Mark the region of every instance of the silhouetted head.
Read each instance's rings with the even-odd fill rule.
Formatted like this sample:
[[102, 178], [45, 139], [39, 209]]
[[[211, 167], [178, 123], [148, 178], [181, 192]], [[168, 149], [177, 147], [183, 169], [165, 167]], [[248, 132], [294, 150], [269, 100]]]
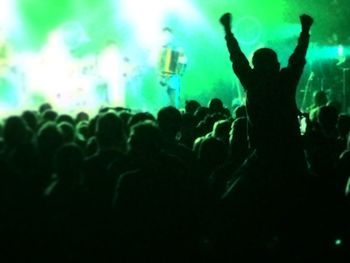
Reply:
[[222, 140], [212, 137], [207, 137], [209, 138], [204, 138], [201, 142], [199, 146], [198, 153], [198, 161], [204, 166], [208, 169], [212, 170], [218, 167], [222, 164], [223, 164], [227, 157], [228, 153], [228, 149], [224, 142]]
[[213, 127], [212, 136], [223, 141], [227, 146], [229, 142], [229, 135], [231, 127], [231, 121], [229, 120], [220, 120], [216, 122], [215, 123]]
[[223, 107], [223, 103], [220, 99], [216, 98], [212, 98], [214, 99], [211, 99], [208, 106], [210, 114], [211, 113], [219, 113], [223, 112], [224, 106]]
[[203, 119], [205, 120], [200, 121], [196, 127], [196, 130], [197, 136], [203, 136], [207, 134], [212, 132], [214, 125], [217, 121], [223, 120], [227, 119], [226, 118], [223, 114], [217, 113], [209, 115], [208, 115]]
[[190, 113], [190, 114], [194, 115], [195, 111], [200, 107], [200, 103], [198, 101], [194, 100], [190, 100], [185, 102], [185, 109], [186, 113]]
[[154, 116], [151, 113], [147, 112], [139, 112], [129, 118], [128, 122], [128, 126], [129, 128], [134, 125], [136, 124], [147, 120], [154, 121], [156, 120]]
[[47, 110], [52, 110], [52, 108], [51, 104], [47, 103], [44, 103], [40, 105], [39, 108], [39, 113], [42, 114]]
[[173, 33], [172, 29], [168, 27], [164, 27], [162, 30], [162, 43], [163, 45], [167, 45], [171, 44], [171, 43], [173, 40]]
[[77, 137], [81, 139], [86, 140], [89, 138], [89, 131], [88, 127], [89, 123], [86, 121], [81, 121], [77, 124], [76, 131]]
[[327, 104], [328, 100], [326, 92], [322, 91], [318, 91], [313, 94], [314, 105], [317, 107], [323, 106]]
[[267, 74], [275, 73], [279, 72], [280, 68], [280, 63], [279, 63], [277, 55], [275, 51], [269, 48], [261, 48], [257, 50], [256, 50], [253, 55], [252, 61], [254, 68], [254, 70]]
[[74, 119], [71, 115], [66, 114], [62, 114], [58, 116], [56, 120], [56, 123], [59, 124], [65, 122], [71, 124], [73, 126], [77, 125], [76, 124], [75, 120]]
[[54, 157], [54, 170], [59, 177], [64, 180], [76, 183], [79, 183], [80, 179], [80, 170], [83, 160], [83, 153], [79, 146], [75, 144], [71, 143], [70, 144], [66, 144], [60, 147], [57, 151]]
[[58, 127], [61, 133], [63, 138], [63, 142], [66, 143], [70, 143], [74, 141], [75, 139], [75, 129], [73, 125], [67, 122], [62, 122], [58, 124]]
[[337, 109], [332, 106], [323, 106], [319, 108], [318, 115], [318, 121], [321, 126], [325, 131], [329, 131], [335, 129], [337, 124], [339, 111], [338, 113]]
[[38, 147], [40, 154], [46, 158], [52, 158], [56, 150], [61, 146], [63, 142], [63, 138], [62, 134], [55, 123], [53, 122], [47, 122], [40, 128], [38, 132], [37, 141]]
[[102, 114], [101, 113], [97, 120], [96, 127], [96, 136], [99, 146], [103, 148], [108, 147], [119, 147], [123, 148], [125, 143], [125, 138], [126, 140], [124, 125], [123, 121], [114, 111], [110, 111]]
[[247, 145], [248, 143], [247, 138], [248, 140], [247, 133], [247, 118], [245, 117], [242, 117], [238, 118], [232, 123], [230, 133], [230, 142], [231, 146], [235, 148], [239, 146], [237, 145]]
[[5, 145], [10, 148], [15, 147], [15, 146], [25, 142], [28, 140], [29, 130], [25, 122], [21, 117], [17, 116], [11, 116], [5, 121], [3, 129], [3, 137]]
[[245, 105], [240, 105], [242, 106], [238, 106], [235, 110], [234, 112], [235, 118], [239, 119], [238, 118], [246, 117], [247, 116], [246, 107]]
[[180, 131], [181, 125], [181, 114], [179, 110], [174, 107], [170, 106], [166, 107], [161, 108], [157, 114], [157, 118], [158, 124], [163, 133], [171, 137], [175, 138], [176, 134]]
[[80, 112], [76, 115], [75, 122], [78, 123], [81, 121], [89, 121], [90, 118], [89, 117], [88, 113], [81, 111], [83, 112]]
[[36, 112], [28, 110], [27, 110], [23, 112], [21, 116], [24, 121], [25, 121], [27, 125], [32, 131], [36, 131], [37, 130], [38, 122], [38, 118]]
[[145, 157], [150, 157], [160, 152], [162, 148], [162, 141], [161, 132], [159, 128], [155, 122], [149, 120], [145, 120], [147, 121], [140, 122], [136, 124], [131, 127], [130, 133], [128, 141], [128, 148], [131, 154], [141, 155]]
[[197, 121], [198, 122], [202, 121], [209, 113], [209, 108], [207, 107], [202, 106], [198, 107], [194, 114], [195, 117]]
[[50, 109], [45, 111], [44, 111], [42, 115], [42, 120], [45, 122], [50, 121], [55, 122], [57, 120], [58, 114], [56, 111]]

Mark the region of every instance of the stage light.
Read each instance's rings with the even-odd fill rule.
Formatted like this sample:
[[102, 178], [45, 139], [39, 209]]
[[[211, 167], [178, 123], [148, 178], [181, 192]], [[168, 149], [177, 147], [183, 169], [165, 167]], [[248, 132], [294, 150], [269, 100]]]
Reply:
[[261, 40], [262, 32], [262, 27], [261, 23], [256, 17], [250, 16], [245, 16], [238, 19], [234, 26], [234, 31], [236, 36], [239, 40], [241, 44], [246, 45], [255, 45]]
[[178, 24], [190, 23], [195, 26], [196, 22], [201, 18], [200, 14], [196, 8], [192, 5], [191, 1], [179, 0], [151, 0], [147, 1], [131, 0], [121, 0], [116, 2], [116, 6], [119, 11], [118, 15], [121, 15], [125, 23], [129, 24], [131, 30], [130, 34], [139, 42], [140, 46], [147, 49], [158, 48], [162, 41], [162, 28], [166, 26], [173, 27], [180, 27]]
[[309, 50], [308, 54], [308, 58], [313, 61], [322, 60], [337, 60], [343, 62], [346, 60], [347, 56], [349, 56], [350, 54], [349, 52], [350, 48], [349, 46], [337, 45], [327, 45], [311, 44]]
[[15, 13], [15, 1], [11, 0], [1, 0], [0, 3], [0, 26], [1, 26], [9, 30], [14, 24], [16, 18]]
[[[176, 46], [182, 47], [188, 60], [186, 72], [183, 76], [183, 99], [197, 99], [206, 104], [206, 99], [217, 95], [219, 91], [217, 83], [225, 83], [219, 87], [226, 86], [229, 93], [235, 79], [230, 66], [224, 40], [224, 33], [217, 19], [225, 12], [233, 12], [233, 29], [244, 53], [248, 56], [258, 48], [265, 46], [275, 49], [278, 54], [282, 65], [286, 64], [295, 46], [300, 29], [298, 14], [316, 8], [318, 4], [297, 4], [284, 0], [266, 0], [261, 7], [261, 1], [253, 0], [240, 1], [230, 0], [211, 1], [193, 0], [47, 0], [0, 0], [0, 23], [10, 35], [10, 44], [14, 48], [17, 60], [27, 72], [37, 71], [37, 75], [30, 72], [29, 83], [41, 82], [41, 84], [30, 85], [35, 90], [43, 87], [42, 94], [47, 97], [55, 83], [51, 85], [50, 82], [59, 82], [49, 78], [40, 77], [41, 73], [49, 70], [45, 68], [41, 70], [40, 62], [50, 33], [61, 27], [65, 43], [74, 59], [80, 60], [90, 55], [96, 57], [101, 53], [107, 42], [111, 40], [116, 42], [122, 57], [127, 59], [132, 68], [137, 68], [137, 78], [130, 80], [140, 83], [136, 90], [144, 92], [140, 96], [149, 104], [153, 104], [161, 91], [157, 84], [159, 52], [163, 43], [161, 30], [165, 27], [172, 27], [176, 41]], [[342, 50], [337, 46], [340, 42], [335, 40], [333, 45], [316, 44], [316, 37], [320, 35], [320, 26], [314, 29], [308, 53], [308, 62], [323, 59], [336, 59], [340, 56], [348, 57], [349, 51], [348, 43], [342, 43]], [[57, 56], [53, 53], [61, 54], [60, 48], [56, 46], [57, 50], [45, 58], [50, 61], [60, 61], [65, 55]], [[53, 62], [50, 66], [53, 70], [61, 71], [59, 63]], [[335, 25], [327, 22], [327, 27], [321, 27], [326, 31]], [[325, 43], [327, 35], [318, 43]], [[315, 16], [317, 24], [322, 20]], [[66, 82], [63, 77], [60, 82]], [[62, 85], [69, 86], [69, 82]]]
[[339, 247], [340, 246], [341, 246], [343, 242], [342, 243], [342, 239], [336, 239], [334, 242], [335, 245]]
[[338, 57], [343, 57], [344, 55], [344, 47], [341, 45], [339, 45], [338, 48]]

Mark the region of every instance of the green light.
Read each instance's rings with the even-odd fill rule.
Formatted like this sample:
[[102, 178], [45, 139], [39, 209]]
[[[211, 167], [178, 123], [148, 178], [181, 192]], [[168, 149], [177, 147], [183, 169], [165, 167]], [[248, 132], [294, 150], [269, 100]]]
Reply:
[[11, 0], [1, 0], [0, 3], [0, 26], [7, 26], [5, 27], [11, 26], [16, 18], [15, 14], [14, 16], [15, 8], [15, 1]]
[[342, 244], [342, 240], [340, 239], [336, 239], [334, 243], [335, 243], [336, 246], [341, 246]]
[[339, 45], [338, 48], [338, 56], [340, 57], [344, 56], [344, 49], [342, 45]]
[[[71, 46], [78, 46], [81, 41], [85, 43], [73, 53], [76, 59], [98, 55], [109, 40], [115, 41], [123, 57], [127, 57], [130, 61], [131, 66], [137, 69], [133, 81], [138, 83], [139, 97], [146, 101], [145, 109], [154, 105], [158, 109], [160, 98], [165, 92], [158, 85], [157, 57], [161, 43], [161, 31], [164, 26], [172, 27], [178, 45], [183, 48], [188, 61], [186, 71], [182, 79], [182, 101], [189, 99], [197, 99], [203, 104], [213, 97], [221, 97], [226, 105], [230, 105], [235, 93], [239, 86], [231, 67], [224, 39], [223, 31], [218, 21], [219, 17], [225, 12], [233, 12], [233, 28], [244, 53], [249, 57], [258, 47], [267, 46], [276, 50], [282, 66], [286, 65], [288, 59], [297, 41], [297, 37], [300, 31], [299, 14], [315, 10], [322, 14], [328, 8], [315, 3], [305, 3], [282, 0], [266, 0], [262, 2], [257, 0], [238, 1], [234, 0], [205, 1], [201, 0], [32, 0], [0, 0], [0, 36], [2, 27], [9, 33], [10, 41], [21, 62], [23, 68], [27, 71], [45, 72], [37, 61], [48, 41], [50, 35], [60, 29], [65, 34], [65, 40]], [[318, 27], [315, 26], [308, 54], [309, 59], [315, 61], [321, 59], [335, 59], [348, 56], [350, 49], [346, 42], [341, 46], [333, 45], [328, 46], [320, 45], [315, 36], [319, 35], [326, 38], [321, 29], [325, 31], [334, 27], [335, 22], [330, 23], [335, 19], [324, 21], [322, 26], [320, 17], [315, 16]], [[29, 98], [33, 106], [46, 99], [51, 90], [33, 90]], [[46, 79], [39, 74], [38, 79], [33, 72], [26, 82], [45, 82], [47, 89], [55, 85], [47, 73]], [[12, 98], [10, 85], [3, 80], [0, 86], [4, 87], [3, 98]], [[33, 57], [34, 63], [25, 62], [26, 53]], [[53, 63], [52, 68], [58, 67], [60, 63]], [[64, 78], [59, 81], [65, 86]], [[51, 52], [57, 56], [58, 52]]]
[[262, 26], [260, 22], [257, 18], [250, 16], [245, 16], [238, 19], [235, 24], [234, 29], [236, 37], [241, 40], [240, 41], [241, 45], [255, 45], [262, 39], [260, 39], [262, 35]]

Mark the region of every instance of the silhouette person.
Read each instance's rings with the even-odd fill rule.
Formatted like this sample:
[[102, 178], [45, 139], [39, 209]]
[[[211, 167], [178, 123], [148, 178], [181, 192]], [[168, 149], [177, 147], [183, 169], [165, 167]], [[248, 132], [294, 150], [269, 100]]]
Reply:
[[290, 56], [288, 66], [281, 69], [277, 55], [274, 50], [267, 48], [261, 48], [255, 51], [252, 60], [253, 67], [251, 67], [246, 57], [241, 50], [238, 42], [231, 31], [231, 13], [226, 13], [220, 19], [226, 34], [226, 42], [232, 64], [233, 70], [242, 84], [246, 92], [247, 100], [248, 128], [249, 139], [250, 145], [260, 157], [277, 157], [279, 152], [285, 152], [287, 144], [289, 151], [292, 148], [302, 149], [298, 117], [299, 110], [296, 105], [295, 98], [297, 86], [303, 71], [304, 66], [306, 62], [305, 58], [309, 42], [309, 32], [314, 19], [306, 14], [300, 16], [300, 20], [302, 29], [299, 38], [298, 43], [292, 55]]
[[168, 100], [167, 106], [168, 105], [178, 108], [180, 107], [181, 78], [184, 73], [187, 63], [187, 58], [184, 53], [183, 48], [176, 45], [172, 29], [165, 27], [162, 32], [163, 34], [163, 44], [160, 55], [159, 68], [160, 66], [160, 85], [166, 89]]
[[[288, 66], [281, 69], [276, 52], [269, 48], [262, 48], [255, 51], [253, 55], [251, 67], [238, 42], [231, 30], [231, 13], [226, 13], [219, 19], [225, 30], [225, 37], [233, 70], [237, 76], [246, 92], [246, 102], [249, 144], [253, 152], [237, 171], [231, 175], [231, 179], [227, 182], [225, 192], [221, 197], [222, 205], [222, 211], [216, 214], [223, 213], [225, 217], [219, 217], [222, 224], [226, 227], [224, 233], [219, 239], [219, 249], [230, 253], [230, 247], [236, 246], [237, 253], [242, 253], [247, 256], [246, 251], [255, 251], [265, 255], [266, 251], [264, 245], [272, 240], [274, 236], [278, 236], [280, 244], [279, 253], [287, 255], [291, 255], [288, 251], [292, 244], [296, 244], [298, 237], [305, 229], [305, 222], [300, 218], [304, 208], [301, 200], [305, 200], [304, 189], [307, 169], [300, 132], [298, 117], [299, 111], [295, 101], [296, 89], [306, 63], [305, 57], [308, 47], [310, 36], [309, 32], [313, 21], [312, 17], [305, 15], [300, 15], [301, 31], [297, 45], [289, 60]], [[301, 251], [308, 246], [300, 241], [297, 248]]]

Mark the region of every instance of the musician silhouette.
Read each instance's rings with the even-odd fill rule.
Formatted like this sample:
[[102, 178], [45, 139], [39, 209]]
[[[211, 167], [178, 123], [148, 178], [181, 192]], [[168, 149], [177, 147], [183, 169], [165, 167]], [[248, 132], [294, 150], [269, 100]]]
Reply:
[[98, 62], [98, 69], [100, 77], [103, 79], [104, 84], [102, 87], [100, 96], [102, 95], [101, 99], [107, 106], [121, 107], [125, 107], [125, 85], [123, 76], [124, 72], [123, 65], [124, 67], [123, 57], [121, 54], [120, 49], [117, 43], [113, 39], [106, 42], [104, 47], [99, 55]]
[[168, 105], [178, 108], [180, 107], [181, 78], [184, 72], [187, 63], [187, 59], [181, 47], [175, 45], [174, 40], [173, 32], [171, 28], [165, 27], [162, 31], [162, 38], [163, 45], [161, 51], [159, 64], [160, 70], [160, 83], [162, 87], [165, 87], [168, 98]]
[[12, 46], [6, 32], [4, 28], [0, 24], [0, 90], [1, 94], [0, 99], [0, 108], [8, 108], [17, 107], [21, 101], [21, 88], [22, 88], [17, 71], [16, 72], [17, 68], [15, 67]]

